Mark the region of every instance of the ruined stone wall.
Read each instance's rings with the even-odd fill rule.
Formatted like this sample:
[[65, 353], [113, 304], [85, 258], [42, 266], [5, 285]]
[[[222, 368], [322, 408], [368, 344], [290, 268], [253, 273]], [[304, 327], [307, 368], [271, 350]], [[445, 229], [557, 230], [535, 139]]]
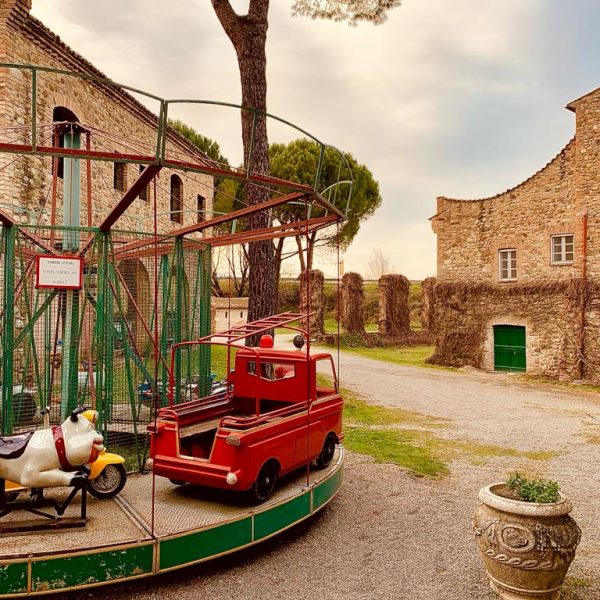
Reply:
[[[298, 278], [300, 287], [300, 304], [299, 308], [301, 313], [313, 313], [308, 320], [308, 330], [311, 336], [323, 335], [324, 331], [324, 307], [325, 303], [324, 292], [324, 276], [321, 270], [310, 270], [308, 274], [308, 282], [306, 272], [301, 273]], [[305, 322], [302, 326], [306, 326]]]
[[[527, 283], [551, 280], [568, 280], [581, 271], [582, 211], [575, 192], [575, 142], [571, 141], [547, 166], [518, 186], [494, 197], [477, 200], [457, 200], [440, 197], [437, 201], [437, 213], [431, 222], [437, 237], [437, 276], [439, 281], [474, 281], [495, 284], [499, 282], [498, 250], [509, 248], [517, 250], [517, 283]], [[552, 265], [550, 261], [551, 234], [574, 234], [575, 258], [573, 265]], [[501, 283], [502, 286], [510, 286], [514, 283]]]
[[405, 276], [397, 274], [391, 274], [389, 275], [383, 275], [379, 280], [379, 310], [378, 329], [381, 334], [389, 336], [397, 336], [407, 334], [410, 330], [410, 322], [409, 295], [410, 283]]
[[432, 334], [435, 330], [435, 305], [434, 290], [437, 280], [433, 277], [429, 277], [424, 279], [421, 285], [421, 310], [420, 319], [422, 328], [431, 332]]
[[343, 275], [342, 279], [340, 305], [340, 321], [342, 326], [347, 333], [365, 335], [365, 322], [364, 299], [363, 278], [359, 273], [348, 272]]
[[[39, 73], [38, 79], [37, 123], [51, 124], [53, 109], [58, 106], [66, 107], [76, 114], [82, 124], [111, 132], [108, 137], [92, 131], [92, 149], [108, 152], [122, 152], [154, 154], [156, 140], [156, 117], [132, 96], [119, 90], [77, 78], [53, 74]], [[17, 0], [20, 9], [3, 20], [0, 13], [0, 50], [4, 50], [3, 61], [39, 65], [102, 76], [97, 70], [67, 47], [53, 34], [23, 9], [23, 0]], [[50, 214], [48, 197], [52, 171], [50, 158], [31, 157], [18, 159], [13, 166], [0, 172], [0, 202], [37, 212], [45, 201], [47, 207], [39, 223], [49, 223]], [[169, 218], [170, 177], [176, 172], [183, 180], [183, 226], [197, 222], [197, 196], [203, 195], [208, 218], [212, 210], [213, 178], [207, 175], [195, 174], [188, 177], [179, 172], [163, 168], [157, 182], [158, 226], [160, 231], [167, 231], [180, 226]], [[31, 78], [28, 72], [13, 69], [0, 72], [1, 101], [5, 108], [0, 116], [0, 125], [30, 124]], [[113, 162], [92, 161], [93, 225], [97, 226], [124, 193], [113, 187]], [[137, 198], [117, 224], [118, 229], [149, 231], [152, 227], [152, 191], [150, 187], [147, 201]], [[167, 155], [178, 160], [198, 161], [199, 155], [174, 133], [167, 140]], [[86, 226], [85, 193], [87, 185], [85, 162], [81, 162], [81, 223]], [[129, 187], [139, 175], [139, 164], [127, 164], [125, 168], [125, 188]], [[62, 222], [62, 180], [58, 180], [58, 223]], [[51, 128], [40, 128], [40, 141], [49, 144]], [[22, 143], [31, 143], [29, 132], [21, 131]], [[29, 219], [24, 213], [20, 220], [25, 223]]]
[[494, 367], [494, 325], [518, 325], [526, 327], [526, 352], [527, 372], [553, 377], [577, 378], [578, 344], [580, 329], [580, 285], [576, 280], [544, 285], [523, 285], [504, 288], [487, 284], [476, 284], [438, 283], [433, 286], [436, 351], [430, 362], [450, 366], [461, 366], [468, 365], [492, 371]]

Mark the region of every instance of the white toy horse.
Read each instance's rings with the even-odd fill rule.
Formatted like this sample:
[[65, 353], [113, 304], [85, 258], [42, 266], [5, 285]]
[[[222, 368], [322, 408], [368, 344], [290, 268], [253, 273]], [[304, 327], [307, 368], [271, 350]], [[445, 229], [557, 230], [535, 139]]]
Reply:
[[0, 478], [12, 481], [30, 488], [42, 488], [60, 486], [71, 486], [80, 487], [86, 481], [88, 473], [85, 466], [95, 461], [100, 453], [104, 450], [103, 437], [94, 429], [98, 412], [77, 407], [63, 424], [25, 434], [0, 438]]

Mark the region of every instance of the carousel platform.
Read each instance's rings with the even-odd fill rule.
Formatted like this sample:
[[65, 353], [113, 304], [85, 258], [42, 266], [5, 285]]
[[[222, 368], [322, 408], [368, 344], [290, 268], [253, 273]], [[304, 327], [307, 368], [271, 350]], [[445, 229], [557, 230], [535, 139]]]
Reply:
[[[308, 481], [306, 472], [299, 472], [282, 480], [272, 498], [260, 506], [251, 506], [238, 495], [185, 485], [178, 487], [161, 477], [154, 478], [151, 474], [130, 476], [124, 489], [115, 500], [96, 500], [88, 494], [87, 528], [0, 537], [0, 598], [24, 596], [78, 589], [146, 577], [198, 563], [256, 544], [308, 518], [327, 504], [340, 489], [343, 473], [344, 451], [339, 446], [331, 466], [324, 470], [311, 472]], [[74, 501], [65, 515], [78, 514], [80, 506]], [[67, 491], [63, 489], [56, 489], [51, 492], [61, 497]], [[30, 515], [22, 513], [22, 519], [31, 519]], [[154, 511], [152, 504], [154, 479]], [[13, 514], [10, 519], [20, 518]]]

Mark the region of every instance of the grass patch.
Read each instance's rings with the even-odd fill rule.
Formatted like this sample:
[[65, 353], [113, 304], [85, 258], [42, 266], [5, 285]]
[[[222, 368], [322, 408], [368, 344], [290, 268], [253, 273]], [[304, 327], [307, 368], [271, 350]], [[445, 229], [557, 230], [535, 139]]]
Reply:
[[[481, 444], [473, 441], [442, 438], [434, 432], [439, 429], [452, 426], [450, 420], [401, 409], [372, 404], [350, 389], [341, 389], [345, 401], [344, 414], [346, 436], [345, 444], [351, 451], [372, 456], [377, 462], [395, 464], [406, 469], [415, 476], [439, 477], [449, 473], [448, 463], [455, 459], [468, 460], [475, 464], [485, 463], [490, 458], [507, 457], [540, 461], [550, 460], [559, 454], [553, 451], [520, 451], [516, 449], [487, 444]], [[319, 379], [323, 384], [327, 384], [327, 379], [320, 374]]]
[[344, 399], [344, 419], [351, 424], [357, 424], [369, 426], [386, 426], [393, 425], [416, 426], [435, 428], [447, 427], [451, 423], [448, 419], [439, 418], [419, 413], [398, 408], [386, 407], [369, 403], [363, 399], [360, 395], [353, 391], [345, 388], [341, 391]]
[[403, 467], [415, 475], [435, 477], [449, 473], [447, 465], [440, 460], [432, 456], [428, 449], [415, 443], [410, 432], [393, 430], [375, 429], [370, 429], [359, 427], [351, 427], [346, 430], [345, 444], [351, 451], [372, 456], [376, 462], [394, 464]]
[[600, 435], [594, 434], [585, 434], [586, 442], [590, 444], [596, 445], [600, 445]]
[[[325, 317], [324, 322], [324, 329], [325, 333], [336, 334], [338, 333], [338, 323], [336, 317]], [[378, 332], [378, 323], [374, 322], [365, 323], [365, 330], [368, 332]], [[344, 331], [340, 324], [339, 330], [342, 335]]]
[[364, 357], [400, 365], [416, 366], [428, 368], [456, 371], [456, 368], [439, 366], [426, 363], [426, 359], [430, 357], [433, 353], [435, 348], [432, 346], [418, 346], [398, 348], [387, 347], [379, 348], [371, 348], [348, 345], [340, 346], [343, 351], [360, 355]]
[[525, 458], [530, 460], [541, 461], [551, 460], [560, 454], [554, 451], [522, 451], [512, 448], [474, 442], [466, 440], [458, 440], [435, 438], [431, 437], [428, 444], [441, 455], [447, 458], [453, 458], [466, 457], [472, 459], [483, 459], [499, 457]]
[[588, 579], [580, 577], [567, 576], [562, 587], [561, 600], [576, 600], [586, 597], [584, 590], [590, 586], [590, 583]]
[[538, 375], [526, 374], [520, 374], [515, 377], [524, 383], [534, 384], [566, 389], [577, 392], [581, 391], [596, 394], [600, 394], [600, 385], [585, 383], [576, 383], [569, 381], [561, 381]]
[[[217, 382], [227, 377], [227, 347], [220, 345], [211, 345], [211, 373], [215, 373]], [[234, 369], [236, 349], [231, 349], [231, 368]]]

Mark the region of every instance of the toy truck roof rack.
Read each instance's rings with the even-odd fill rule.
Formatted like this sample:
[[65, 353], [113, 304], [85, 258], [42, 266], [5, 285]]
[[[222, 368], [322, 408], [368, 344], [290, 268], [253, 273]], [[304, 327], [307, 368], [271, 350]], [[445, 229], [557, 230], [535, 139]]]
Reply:
[[[283, 327], [306, 334], [305, 329], [290, 325], [296, 321], [304, 321], [315, 312], [305, 313], [284, 312], [270, 317], [265, 318], [249, 323], [231, 328], [222, 332], [215, 333], [198, 339], [193, 343], [219, 343], [222, 338], [225, 338], [227, 344], [233, 344], [243, 340], [251, 336], [263, 334], [277, 327]], [[183, 345], [188, 342], [182, 342]]]
[[[297, 321], [307, 321], [315, 312], [307, 313], [285, 312], [231, 328], [224, 331], [211, 334], [194, 340], [183, 341], [172, 345], [171, 350], [171, 357], [169, 391], [169, 404], [171, 408], [174, 403], [174, 387], [175, 357], [178, 350], [184, 347], [205, 344], [225, 345], [229, 348], [244, 340], [250, 337], [264, 334], [276, 328], [281, 327], [298, 332], [307, 337], [307, 331], [303, 328], [291, 324]], [[230, 368], [230, 354], [228, 350], [227, 365], [227, 373]], [[254, 350], [248, 347], [249, 352]], [[260, 360], [257, 352], [257, 361]]]

